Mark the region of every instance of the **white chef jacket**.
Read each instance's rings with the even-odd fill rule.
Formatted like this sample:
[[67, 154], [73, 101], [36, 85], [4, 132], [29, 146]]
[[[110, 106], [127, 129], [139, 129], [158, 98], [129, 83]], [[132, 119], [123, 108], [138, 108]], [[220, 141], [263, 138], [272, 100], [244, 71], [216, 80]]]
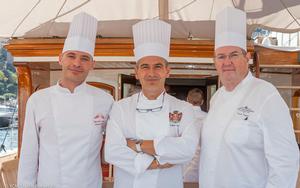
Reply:
[[[192, 160], [192, 161], [185, 165], [184, 166], [183, 174], [184, 180], [184, 182], [198, 182], [199, 180], [199, 169], [200, 151], [200, 142], [197, 147], [196, 152]], [[201, 110], [200, 106], [193, 106], [194, 111], [196, 119], [196, 124], [198, 127], [199, 125], [200, 131], [204, 120], [207, 115], [207, 113]]]
[[26, 110], [23, 138], [18, 173], [18, 188], [39, 186], [37, 187], [65, 188], [98, 188], [102, 187], [102, 177], [100, 159], [100, 150], [102, 142], [102, 136], [101, 131], [106, 122], [107, 117], [113, 102], [112, 97], [108, 94], [101, 90], [84, 83], [75, 88], [74, 93], [72, 93], [67, 89], [62, 87], [58, 84], [54, 86], [35, 92], [28, 100]]
[[220, 88], [213, 97], [211, 101], [211, 107], [202, 129], [201, 136], [201, 146], [199, 176], [199, 183], [201, 188], [295, 188], [298, 173], [299, 163], [299, 151], [296, 142], [288, 107], [274, 86], [267, 82], [252, 76], [250, 71], [245, 79], [231, 92], [226, 91], [224, 87]]
[[[158, 102], [146, 99], [140, 92], [128, 98], [126, 98], [115, 103], [110, 114], [107, 127], [105, 149], [105, 160], [115, 166], [114, 181], [114, 188], [183, 188], [182, 173], [182, 164], [191, 160], [195, 152], [199, 137], [199, 131], [195, 125], [192, 105], [183, 101], [177, 99], [167, 94], [161, 94], [157, 100]], [[127, 146], [126, 138], [133, 138], [149, 140], [154, 140], [155, 151], [161, 164], [167, 163], [176, 164], [172, 168], [164, 169], [146, 170], [154, 158], [149, 155], [141, 153], [136, 153]], [[141, 113], [136, 110], [138, 103], [137, 102], [140, 94], [142, 100], [147, 105], [141, 107], [147, 108], [149, 105], [153, 107], [160, 104], [164, 95], [163, 109], [158, 112]], [[181, 120], [177, 126], [169, 126], [173, 124], [169, 118], [169, 114], [175, 111], [181, 112], [182, 116]]]

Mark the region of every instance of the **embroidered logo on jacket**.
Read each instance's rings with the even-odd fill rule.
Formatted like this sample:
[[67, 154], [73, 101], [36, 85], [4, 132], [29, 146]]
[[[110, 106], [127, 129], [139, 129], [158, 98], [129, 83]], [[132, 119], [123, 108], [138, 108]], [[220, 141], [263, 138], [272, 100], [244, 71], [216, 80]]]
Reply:
[[254, 111], [247, 106], [243, 106], [245, 107], [239, 107], [237, 111], [237, 114], [240, 116], [242, 116], [243, 120], [248, 120], [248, 118], [250, 115], [250, 114], [254, 112]]
[[172, 112], [174, 113], [169, 112], [169, 118], [170, 126], [179, 126], [182, 116], [182, 112], [180, 112], [176, 110], [174, 111]]

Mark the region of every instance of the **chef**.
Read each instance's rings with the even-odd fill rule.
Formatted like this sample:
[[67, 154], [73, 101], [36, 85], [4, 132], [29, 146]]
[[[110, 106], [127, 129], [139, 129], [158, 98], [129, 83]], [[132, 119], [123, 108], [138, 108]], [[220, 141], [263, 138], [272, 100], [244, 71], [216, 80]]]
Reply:
[[[202, 90], [198, 88], [194, 88], [190, 90], [189, 89], [187, 96], [187, 102], [191, 103], [193, 106], [193, 108], [196, 120], [196, 124], [200, 130], [203, 124], [203, 122], [207, 114], [206, 112], [202, 111], [201, 106], [204, 102], [204, 95]], [[199, 166], [200, 148], [200, 144], [198, 144], [195, 155], [194, 156], [192, 160], [192, 161], [185, 165], [184, 166], [183, 172], [184, 182], [191, 182], [195, 183], [199, 181]]]
[[186, 102], [177, 99], [166, 93], [164, 88], [165, 80], [169, 75], [170, 69], [168, 65], [170, 42], [171, 27], [169, 24], [159, 20], [146, 20], [138, 23], [133, 26], [134, 45], [134, 52], [136, 60], [135, 75], [140, 82], [142, 87], [142, 91], [128, 98], [126, 98], [115, 103], [110, 114], [107, 127], [105, 149], [105, 160], [115, 166], [114, 188], [183, 188], [182, 171], [182, 164], [191, 160], [195, 152], [199, 137], [199, 133], [194, 123], [194, 117], [192, 105]]
[[201, 188], [296, 188], [296, 183], [299, 165], [299, 151], [296, 142], [289, 110], [286, 104], [274, 86], [263, 80], [254, 77], [248, 69], [248, 62], [250, 58], [250, 53], [247, 53], [246, 42], [246, 15], [243, 11], [233, 8], [226, 8], [216, 16], [215, 51], [215, 56], [214, 61], [217, 72], [223, 85], [214, 95], [210, 102], [210, 109], [207, 117], [204, 123], [201, 134], [201, 145], [199, 175], [199, 183]]
[[18, 187], [22, 188], [29, 187], [73, 188], [98, 188], [102, 187], [102, 177], [99, 152], [101, 147], [102, 139], [101, 131], [105, 123], [113, 101], [112, 97], [105, 92], [94, 87], [88, 85], [85, 81], [89, 71], [93, 69], [94, 63], [93, 59], [97, 27], [97, 20], [93, 17], [85, 13], [80, 13], [74, 17], [70, 27], [68, 35], [65, 41], [63, 50], [59, 57], [59, 63], [62, 67], [62, 74], [60, 79], [57, 84], [48, 88], [37, 91], [30, 97], [27, 103], [21, 152], [18, 174]]

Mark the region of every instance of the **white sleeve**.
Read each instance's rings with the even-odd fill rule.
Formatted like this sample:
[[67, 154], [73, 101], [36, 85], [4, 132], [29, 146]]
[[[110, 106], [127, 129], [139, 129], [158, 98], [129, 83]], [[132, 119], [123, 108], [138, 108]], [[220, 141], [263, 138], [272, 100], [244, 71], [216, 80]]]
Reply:
[[271, 95], [263, 105], [261, 113], [261, 118], [264, 137], [264, 141], [265, 155], [269, 168], [268, 178], [266, 188], [292, 188], [296, 187], [296, 183], [298, 175], [299, 163], [299, 151], [298, 146], [295, 139], [295, 135], [293, 129], [293, 124], [290, 115], [289, 110], [286, 105], [282, 98], [280, 97], [279, 93], [274, 93], [276, 94]]
[[35, 187], [37, 183], [38, 164], [39, 154], [39, 136], [38, 127], [36, 123], [34, 108], [34, 105], [30, 97], [28, 101], [27, 100], [25, 119], [23, 133], [21, 150], [19, 162], [18, 173], [17, 181], [18, 187]]
[[120, 126], [123, 124], [122, 118], [125, 114], [121, 110], [118, 105], [113, 105], [107, 125], [106, 133], [105, 148], [105, 160], [110, 163], [122, 169], [135, 176], [136, 175], [145, 172], [150, 164], [151, 164], [154, 158], [151, 156], [146, 154], [138, 153], [131, 149], [127, 146], [127, 142], [125, 137]]
[[184, 109], [180, 127], [181, 126], [183, 128], [181, 136], [177, 137], [168, 137], [158, 138], [154, 139], [154, 145], [155, 151], [158, 156], [158, 159], [161, 164], [167, 163], [174, 164], [181, 164], [189, 162], [195, 154], [196, 148], [199, 142], [200, 131], [199, 126], [196, 126], [194, 114], [192, 107], [190, 105]]
[[198, 174], [199, 168], [200, 150], [200, 145], [198, 145], [196, 151], [196, 152], [191, 162], [184, 166], [183, 174], [184, 180], [184, 182], [198, 182], [199, 180], [199, 172]]

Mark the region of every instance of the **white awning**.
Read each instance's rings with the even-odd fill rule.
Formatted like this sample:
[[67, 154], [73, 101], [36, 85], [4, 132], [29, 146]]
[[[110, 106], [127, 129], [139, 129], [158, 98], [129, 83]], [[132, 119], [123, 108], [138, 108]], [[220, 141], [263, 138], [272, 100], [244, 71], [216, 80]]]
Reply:
[[99, 20], [98, 35], [104, 37], [132, 37], [131, 25], [142, 19], [165, 18], [168, 22], [172, 24], [172, 38], [183, 38], [192, 37], [204, 39], [214, 39], [214, 21], [216, 13], [227, 6], [233, 6], [247, 12], [248, 24], [248, 35], [250, 36], [253, 30], [258, 26], [276, 31], [285, 32], [295, 32], [300, 30], [300, 0], [2, 0], [0, 3], [1, 7], [0, 18], [0, 37], [4, 38], [17, 37], [27, 38], [46, 37], [66, 37], [69, 24], [74, 14], [84, 11], [94, 16]]

